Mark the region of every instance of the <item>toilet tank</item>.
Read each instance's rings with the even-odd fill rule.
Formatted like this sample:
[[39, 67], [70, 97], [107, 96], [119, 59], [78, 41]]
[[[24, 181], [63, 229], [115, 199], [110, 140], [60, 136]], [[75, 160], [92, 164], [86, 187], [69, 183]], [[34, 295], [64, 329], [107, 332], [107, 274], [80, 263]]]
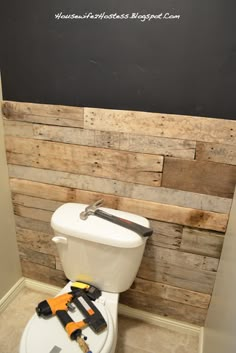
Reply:
[[[129, 289], [135, 278], [141, 262], [147, 237], [145, 238], [132, 231], [91, 214], [86, 220], [80, 220], [80, 213], [84, 210], [87, 205], [76, 203], [68, 203], [59, 207], [54, 213], [51, 219], [51, 225], [55, 234], [53, 241], [56, 243], [61, 263], [66, 276], [69, 280], [86, 282], [94, 285], [105, 291], [119, 293]], [[102, 207], [100, 209], [119, 217], [129, 220], [149, 228], [149, 221], [145, 218], [134, 214]]]

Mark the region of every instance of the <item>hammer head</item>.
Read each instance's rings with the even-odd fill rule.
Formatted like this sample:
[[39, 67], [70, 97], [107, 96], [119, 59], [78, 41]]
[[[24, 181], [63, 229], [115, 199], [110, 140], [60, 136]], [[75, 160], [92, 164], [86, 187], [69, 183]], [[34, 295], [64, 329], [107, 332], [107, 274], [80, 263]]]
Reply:
[[95, 213], [96, 209], [98, 209], [103, 203], [103, 199], [101, 199], [93, 203], [86, 207], [84, 211], [80, 213], [80, 219], [85, 220], [87, 219], [89, 215], [93, 215]]

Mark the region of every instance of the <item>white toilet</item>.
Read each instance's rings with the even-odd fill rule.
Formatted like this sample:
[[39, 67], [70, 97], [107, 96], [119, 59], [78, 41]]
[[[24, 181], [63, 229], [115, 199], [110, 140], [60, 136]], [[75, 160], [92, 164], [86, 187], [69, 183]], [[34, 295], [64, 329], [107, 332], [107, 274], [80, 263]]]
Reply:
[[[94, 302], [97, 307], [104, 317], [107, 323], [107, 329], [97, 335], [88, 327], [83, 330], [83, 334], [87, 337], [87, 343], [92, 353], [114, 353], [117, 339], [117, 318], [119, 294], [129, 288], [134, 280], [141, 262], [147, 238], [143, 237], [132, 231], [92, 215], [85, 220], [80, 220], [80, 214], [87, 205], [75, 203], [67, 203], [58, 208], [54, 213], [51, 220], [51, 225], [55, 234], [53, 240], [56, 244], [65, 275], [71, 281], [80, 281], [91, 284], [102, 290], [102, 296]], [[19, 353], [78, 353], [82, 352], [77, 342], [70, 339], [57, 317], [45, 319], [34, 314], [28, 323], [22, 335]], [[134, 222], [149, 228], [149, 221], [143, 217], [129, 213], [106, 208], [100, 209], [114, 215]], [[78, 309], [73, 312], [68, 312], [75, 322], [85, 319]], [[70, 281], [58, 294], [70, 292]]]

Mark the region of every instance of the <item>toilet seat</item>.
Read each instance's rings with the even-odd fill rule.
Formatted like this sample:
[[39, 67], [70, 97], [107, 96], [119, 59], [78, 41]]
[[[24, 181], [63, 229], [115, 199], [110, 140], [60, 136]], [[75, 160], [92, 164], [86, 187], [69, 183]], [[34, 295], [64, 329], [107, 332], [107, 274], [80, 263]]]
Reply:
[[[19, 353], [78, 353], [82, 352], [77, 342], [70, 339], [57, 317], [53, 317], [45, 319], [34, 314], [30, 321], [28, 323], [21, 338], [20, 349]], [[107, 323], [107, 328], [102, 332], [98, 334], [94, 333], [91, 328], [88, 327], [82, 330], [83, 334], [87, 337], [87, 343], [92, 353], [110, 353], [113, 345], [114, 331], [112, 316], [107, 307], [100, 302], [94, 302], [94, 303], [102, 314]], [[80, 321], [84, 319], [84, 317], [77, 308], [74, 312], [69, 312], [70, 315], [74, 321]]]

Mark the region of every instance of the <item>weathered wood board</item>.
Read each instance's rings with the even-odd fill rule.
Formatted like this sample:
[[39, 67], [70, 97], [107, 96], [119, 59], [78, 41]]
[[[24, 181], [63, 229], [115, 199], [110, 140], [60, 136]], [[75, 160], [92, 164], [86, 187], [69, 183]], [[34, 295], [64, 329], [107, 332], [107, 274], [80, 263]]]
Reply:
[[169, 188], [196, 192], [206, 194], [229, 198], [232, 199], [236, 182], [236, 166], [212, 162], [183, 160], [167, 157], [164, 164], [162, 186]]
[[[58, 256], [58, 253], [55, 245], [52, 241], [53, 235], [51, 234], [45, 233], [31, 229], [27, 229], [19, 227], [18, 228], [17, 226], [16, 231], [18, 246], [21, 245], [30, 250], [35, 250], [33, 251], [49, 255]], [[32, 259], [30, 261], [35, 262]], [[35, 221], [38, 222], [40, 221]]]
[[35, 251], [27, 247], [26, 245], [19, 242], [18, 245], [18, 247], [20, 258], [23, 262], [25, 260], [33, 263], [36, 264], [42, 265], [48, 268], [56, 269], [56, 261], [55, 256], [49, 255], [50, 254], [45, 254], [41, 252]]
[[[228, 215], [219, 213], [181, 207], [170, 205], [162, 204], [135, 199], [123, 198], [113, 195], [108, 195], [81, 190], [73, 189], [46, 184], [32, 182], [23, 180], [11, 179], [10, 183], [12, 192], [17, 193], [24, 193], [29, 196], [37, 197], [39, 188], [40, 186], [40, 194], [41, 198], [45, 197], [47, 199], [64, 202], [76, 201], [82, 203], [90, 203], [104, 197], [107, 206], [129, 212], [141, 215], [150, 219], [179, 224], [206, 229], [212, 229], [218, 231], [225, 231], [226, 225], [227, 225]], [[32, 202], [30, 201], [29, 207], [25, 207], [20, 204], [15, 203], [15, 210], [16, 214], [45, 221], [50, 220], [51, 212], [45, 210], [49, 206], [44, 206], [44, 202], [48, 205], [46, 201], [38, 199], [37, 202], [41, 208], [38, 217], [35, 208], [28, 208], [33, 206]], [[25, 198], [24, 200], [25, 204], [29, 199]]]
[[140, 183], [146, 185], [160, 186], [161, 180], [161, 174], [164, 157], [150, 154], [143, 154], [131, 152], [123, 152], [112, 150], [52, 142], [21, 138], [8, 136], [6, 139], [6, 146], [8, 163], [62, 171], [67, 171], [72, 173], [89, 175], [130, 182], [135, 183]]
[[185, 227], [183, 229], [182, 238], [181, 242], [180, 249], [188, 252], [198, 254], [215, 257], [216, 258], [220, 258], [222, 248], [224, 240], [224, 233], [218, 233], [210, 231], [206, 231]]
[[177, 249], [179, 248], [181, 243], [183, 226], [175, 224], [157, 221], [152, 220], [150, 223], [152, 230], [153, 228], [153, 233], [151, 237], [148, 240], [148, 244], [155, 245], [172, 249]]
[[120, 196], [173, 205], [182, 207], [191, 208], [222, 213], [229, 213], [232, 201], [231, 199], [185, 191], [161, 187], [155, 187], [124, 182], [115, 180], [84, 175], [79, 175], [66, 172], [48, 170], [44, 169], [13, 165], [8, 165], [9, 172], [9, 176], [13, 178], [22, 179], [72, 188], [81, 189], [90, 191], [99, 192]]
[[[137, 292], [131, 289], [126, 292], [121, 294], [120, 298], [120, 302], [127, 305], [140, 310], [147, 311], [151, 312], [151, 313], [184, 321], [194, 324], [202, 326], [204, 325], [205, 320], [207, 312], [207, 309], [194, 307], [194, 306], [187, 305], [173, 301], [162, 299], [152, 295], [146, 295], [143, 293]], [[185, 318], [185, 320], [182, 319]]]
[[231, 145], [215, 143], [207, 143], [197, 142], [196, 149], [196, 159], [199, 160], [211, 161], [221, 163], [227, 164], [236, 165], [236, 147], [235, 145]]
[[43, 265], [34, 263], [29, 261], [26, 261], [22, 259], [21, 263], [22, 269], [22, 273], [24, 277], [29, 278], [43, 282], [57, 286], [62, 287], [63, 287], [67, 284], [68, 280], [66, 278], [64, 274], [65, 273], [60, 270], [54, 269]]
[[160, 263], [164, 265], [173, 265], [181, 267], [195, 270], [217, 272], [219, 261], [218, 259], [197, 254], [194, 254], [182, 251], [179, 251], [175, 249], [169, 249], [163, 248], [156, 246], [152, 246], [147, 244], [145, 249], [144, 256], [151, 259], [157, 263]]
[[214, 284], [216, 275], [216, 272], [202, 270], [179, 266], [168, 264], [162, 264], [161, 262], [157, 262], [153, 259], [144, 256], [140, 268], [138, 272], [138, 277], [144, 279], [156, 282], [167, 284], [178, 287], [202, 293], [211, 294], [213, 289]]
[[84, 113], [83, 108], [56, 105], [52, 105], [18, 102], [5, 101], [2, 105], [2, 110], [4, 117], [9, 118], [12, 120], [16, 120], [30, 122], [35, 122], [43, 124], [49, 124], [65, 126], [83, 127], [84, 119]]
[[143, 293], [145, 295], [149, 294], [157, 297], [157, 299], [160, 298], [177, 302], [202, 308], [208, 308], [210, 302], [211, 296], [207, 294], [196, 292], [177, 287], [172, 286], [165, 284], [142, 279], [137, 277], [131, 287], [131, 289], [137, 292]]
[[114, 149], [134, 152], [147, 153], [167, 156], [188, 159], [194, 159], [195, 156], [196, 142], [194, 141], [178, 139], [171, 139], [162, 137], [148, 136], [133, 134], [94, 130], [79, 128], [45, 125], [34, 123], [30, 123], [12, 120], [4, 120], [5, 136], [14, 136], [59, 142], [104, 148]]
[[139, 134], [141, 131], [143, 135], [154, 136], [160, 136], [170, 138], [180, 138], [193, 141], [197, 140], [199, 141], [216, 142], [234, 145], [236, 144], [236, 125], [235, 121], [209, 118], [167, 114], [117, 110], [92, 108], [84, 108], [84, 127], [88, 129], [121, 132]]

